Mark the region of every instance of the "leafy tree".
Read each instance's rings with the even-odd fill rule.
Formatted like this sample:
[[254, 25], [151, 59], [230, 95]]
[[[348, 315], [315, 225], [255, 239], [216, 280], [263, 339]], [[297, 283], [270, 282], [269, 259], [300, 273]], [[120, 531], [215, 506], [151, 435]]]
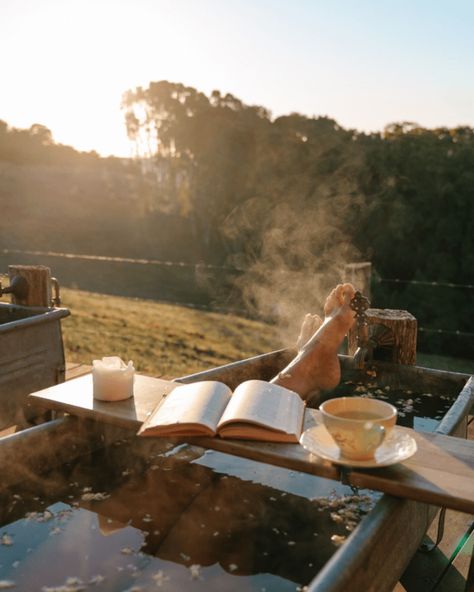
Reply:
[[[222, 269], [208, 284], [219, 287], [218, 297], [229, 303], [235, 298], [264, 313], [296, 325], [302, 312], [316, 309], [331, 286], [340, 279], [344, 263], [371, 259], [378, 282], [374, 282], [373, 305], [412, 311], [423, 327], [472, 333], [472, 289], [442, 287], [444, 283], [474, 285], [474, 129], [467, 127], [426, 129], [413, 122], [392, 122], [382, 133], [366, 134], [343, 128], [329, 117], [309, 117], [296, 113], [274, 118], [263, 106], [247, 105], [235, 96], [215, 90], [208, 96], [189, 86], [162, 80], [125, 93], [123, 103], [127, 132], [136, 149], [136, 160], [106, 159], [55, 143], [50, 130], [39, 123], [26, 130], [12, 128], [0, 120], [0, 156], [4, 172], [0, 189], [0, 201], [4, 211], [12, 211], [17, 219], [34, 208], [50, 213], [45, 240], [53, 240], [56, 224], [54, 217], [76, 220], [71, 226], [78, 250], [106, 252], [182, 260], [211, 262], [240, 269], [229, 276]], [[474, 352], [474, 339], [445, 333], [420, 334], [422, 348], [438, 351], [443, 348], [464, 356]], [[98, 232], [92, 244], [89, 224], [76, 221], [91, 206], [109, 237], [123, 236], [119, 243]], [[28, 184], [28, 197], [18, 204], [13, 198]], [[38, 233], [24, 231], [26, 235], [40, 241]], [[30, 167], [26, 176], [13, 168]], [[434, 281], [442, 285], [426, 286]]]

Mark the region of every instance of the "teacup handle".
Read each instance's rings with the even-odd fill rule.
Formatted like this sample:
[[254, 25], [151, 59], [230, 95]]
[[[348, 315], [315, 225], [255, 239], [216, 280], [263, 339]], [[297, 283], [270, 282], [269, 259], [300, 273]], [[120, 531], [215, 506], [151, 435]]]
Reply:
[[378, 434], [380, 439], [376, 445], [376, 447], [380, 446], [383, 442], [386, 436], [386, 430], [384, 426], [379, 424], [373, 424], [366, 428], [370, 433], [371, 435], [374, 434]]

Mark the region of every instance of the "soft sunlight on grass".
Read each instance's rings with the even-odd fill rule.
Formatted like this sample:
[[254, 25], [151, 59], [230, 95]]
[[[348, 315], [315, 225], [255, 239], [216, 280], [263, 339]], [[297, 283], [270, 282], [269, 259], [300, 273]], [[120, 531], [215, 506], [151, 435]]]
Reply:
[[[274, 326], [233, 315], [209, 312], [152, 301], [106, 295], [62, 288], [63, 305], [71, 310], [71, 316], [62, 321], [66, 360], [90, 365], [92, 360], [107, 355], [119, 355], [124, 361], [133, 360], [138, 371], [148, 375], [176, 377], [217, 366], [292, 345], [281, 341], [280, 334]], [[420, 353], [417, 353], [417, 365], [457, 372], [474, 373], [474, 361]]]
[[466, 359], [456, 358], [433, 354], [429, 354], [417, 353], [417, 365], [419, 366], [438, 369], [453, 372], [458, 372], [470, 374], [474, 374], [474, 361]]
[[111, 296], [62, 288], [62, 305], [70, 309], [71, 315], [62, 322], [66, 361], [91, 364], [93, 359], [109, 355], [119, 355], [126, 363], [130, 358], [140, 373], [158, 376], [176, 377], [213, 367], [283, 347], [275, 328], [267, 324], [232, 315], [209, 312], [145, 300]]

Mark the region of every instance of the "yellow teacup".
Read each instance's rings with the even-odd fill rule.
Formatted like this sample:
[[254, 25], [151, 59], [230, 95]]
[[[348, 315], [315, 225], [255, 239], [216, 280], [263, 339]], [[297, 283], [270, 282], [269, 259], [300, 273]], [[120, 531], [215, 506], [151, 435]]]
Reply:
[[324, 425], [340, 449], [342, 456], [354, 460], [367, 460], [373, 458], [376, 450], [382, 443], [397, 421], [397, 411], [394, 406], [386, 402], [375, 399], [362, 397], [342, 397], [327, 400], [319, 406]]

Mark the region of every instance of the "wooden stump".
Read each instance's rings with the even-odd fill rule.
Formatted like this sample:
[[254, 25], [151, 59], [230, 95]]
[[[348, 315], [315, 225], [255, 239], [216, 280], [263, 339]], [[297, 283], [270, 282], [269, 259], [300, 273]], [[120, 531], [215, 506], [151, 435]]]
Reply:
[[51, 286], [51, 272], [49, 267], [42, 266], [9, 265], [9, 272], [10, 286], [14, 282], [17, 275], [25, 279], [27, 288], [24, 293], [18, 296], [12, 293], [11, 299], [14, 304], [29, 306], [50, 307], [52, 299]]
[[[401, 310], [369, 308], [366, 312], [368, 326], [369, 348], [373, 350], [373, 358], [399, 364], [416, 365], [417, 330], [417, 319], [407, 311]], [[354, 355], [357, 348], [357, 324], [348, 333], [348, 349], [350, 355]]]

